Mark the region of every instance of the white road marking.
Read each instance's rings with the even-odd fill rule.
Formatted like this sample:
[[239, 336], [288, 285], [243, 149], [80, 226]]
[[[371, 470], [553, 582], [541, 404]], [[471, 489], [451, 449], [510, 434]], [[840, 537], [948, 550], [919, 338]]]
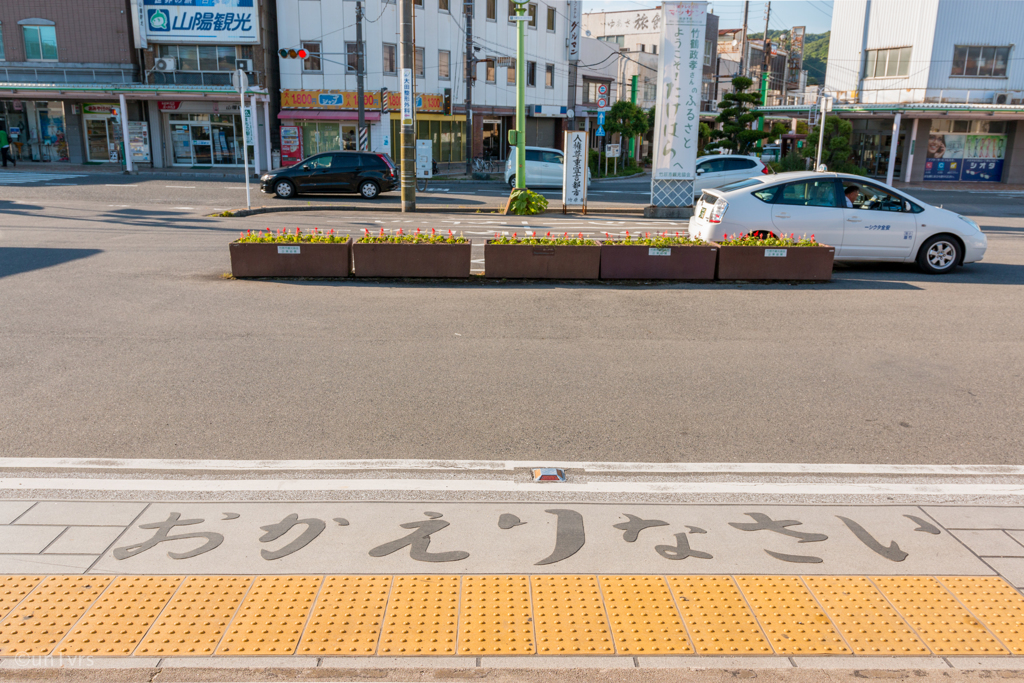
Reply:
[[125, 469], [129, 470], [286, 471], [415, 470], [460, 471], [480, 470], [503, 471], [548, 467], [606, 473], [718, 474], [880, 475], [1003, 476], [1024, 476], [1024, 466], [1006, 465], [933, 465], [794, 463], [682, 463], [504, 460], [373, 459], [325, 460], [306, 459], [256, 460], [117, 458], [62, 458], [0, 457], [0, 469]]
[[459, 480], [399, 479], [283, 479], [187, 480], [80, 478], [0, 478], [0, 488], [7, 490], [138, 491], [194, 492], [331, 491], [424, 491], [590, 493], [707, 494], [804, 495], [839, 495], [994, 496], [1024, 496], [1024, 484], [945, 484], [859, 483], [830, 484], [812, 483], [717, 482], [633, 482], [541, 483], [472, 479]]
[[24, 172], [0, 172], [0, 185], [24, 184], [27, 183], [44, 182], [69, 179], [84, 178], [85, 175], [67, 174], [44, 173], [29, 171]]
[[194, 210], [194, 208], [192, 207], [171, 207], [175, 210]]
[[170, 185], [164, 186], [168, 188], [189, 189], [195, 189], [196, 186], [184, 186]]
[[105, 184], [106, 186], [113, 187], [136, 187], [139, 185], [137, 184]]

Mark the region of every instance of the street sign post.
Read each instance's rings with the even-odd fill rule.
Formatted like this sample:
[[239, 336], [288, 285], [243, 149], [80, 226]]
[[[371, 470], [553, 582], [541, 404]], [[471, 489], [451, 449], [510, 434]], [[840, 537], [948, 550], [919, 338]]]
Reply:
[[246, 192], [247, 209], [251, 209], [251, 201], [250, 186], [248, 170], [248, 142], [250, 138], [254, 139], [254, 134], [250, 117], [250, 109], [246, 107], [245, 98], [245, 94], [248, 87], [248, 79], [246, 73], [240, 68], [235, 72], [234, 83], [235, 87], [239, 94], [244, 123], [243, 128], [243, 158], [244, 164], [243, 168], [244, 172]]

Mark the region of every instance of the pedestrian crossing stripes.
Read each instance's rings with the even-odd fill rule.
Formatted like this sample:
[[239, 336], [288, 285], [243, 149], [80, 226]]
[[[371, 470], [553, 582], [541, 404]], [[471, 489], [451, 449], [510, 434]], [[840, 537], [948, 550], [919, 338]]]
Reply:
[[8, 185], [34, 183], [43, 183], [62, 180], [84, 178], [84, 175], [61, 174], [29, 172], [0, 172], [0, 185]]

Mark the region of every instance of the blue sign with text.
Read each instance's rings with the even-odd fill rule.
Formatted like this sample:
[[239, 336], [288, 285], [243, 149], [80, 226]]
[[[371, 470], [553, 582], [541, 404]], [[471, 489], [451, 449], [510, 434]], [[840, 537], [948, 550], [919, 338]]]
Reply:
[[259, 43], [258, 15], [253, 0], [143, 0], [143, 19], [146, 36], [149, 41], [161, 43], [185, 42], [198, 43], [237, 44]]

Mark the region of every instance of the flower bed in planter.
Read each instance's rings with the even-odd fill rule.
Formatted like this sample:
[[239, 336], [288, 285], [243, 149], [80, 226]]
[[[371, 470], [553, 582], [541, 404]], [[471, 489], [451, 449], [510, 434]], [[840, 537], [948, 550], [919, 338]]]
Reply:
[[598, 241], [565, 235], [560, 238], [551, 238], [549, 232], [546, 238], [529, 237], [519, 238], [516, 233], [511, 237], [497, 236], [485, 243], [485, 275], [489, 278], [530, 279], [598, 279], [600, 272], [601, 247]]
[[471, 242], [463, 236], [456, 237], [450, 230], [445, 236], [432, 229], [429, 234], [418, 231], [406, 236], [401, 229], [392, 234], [386, 234], [382, 229], [379, 235], [371, 235], [368, 230], [352, 247], [355, 277], [414, 277], [437, 278], [469, 278], [471, 266]]
[[716, 280], [782, 280], [827, 281], [831, 280], [835, 248], [815, 242], [813, 234], [810, 238], [773, 238], [764, 238], [748, 235], [737, 235], [730, 239], [728, 235], [718, 242], [719, 249]]
[[229, 244], [232, 273], [234, 277], [349, 277], [351, 237], [335, 235], [333, 230], [322, 232], [315, 228], [312, 233], [302, 233], [300, 228], [296, 228], [293, 234], [286, 230], [242, 233], [240, 239]]
[[717, 246], [678, 235], [670, 236], [666, 233], [652, 236], [648, 233], [633, 238], [627, 230], [625, 239], [614, 239], [606, 233], [606, 238], [601, 247], [601, 264], [600, 273], [602, 279], [651, 279], [710, 280], [714, 279], [717, 255]]

